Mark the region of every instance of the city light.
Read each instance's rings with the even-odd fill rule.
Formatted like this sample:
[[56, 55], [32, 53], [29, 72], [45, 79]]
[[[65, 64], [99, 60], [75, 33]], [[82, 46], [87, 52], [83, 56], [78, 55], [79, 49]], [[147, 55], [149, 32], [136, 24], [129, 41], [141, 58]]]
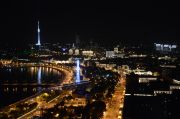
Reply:
[[[129, 1], [127, 6], [121, 6], [114, 9], [106, 8], [76, 8], [66, 7], [62, 8], [59, 4], [38, 1], [31, 4], [24, 2], [19, 2], [15, 1], [2, 8], [5, 13], [1, 14], [2, 18], [7, 18], [12, 20], [4, 20], [1, 29], [8, 28], [3, 30], [0, 47], [0, 119], [42, 119], [46, 118], [51, 119], [58, 118], [67, 119], [136, 119], [180, 119], [180, 114], [178, 109], [180, 106], [180, 62], [179, 33], [180, 24], [177, 18], [180, 17], [179, 13], [174, 10], [172, 15], [170, 10], [176, 6], [170, 7], [168, 2], [167, 10], [159, 8], [152, 8], [145, 5], [141, 5], [135, 1], [131, 6]], [[146, 9], [141, 8], [137, 5], [148, 7]], [[165, 12], [167, 18], [161, 16]], [[8, 8], [8, 11], [4, 8]]]
[[74, 82], [79, 83], [80, 81], [80, 68], [79, 64], [80, 66], [79, 59], [77, 59], [76, 64], [76, 81]]

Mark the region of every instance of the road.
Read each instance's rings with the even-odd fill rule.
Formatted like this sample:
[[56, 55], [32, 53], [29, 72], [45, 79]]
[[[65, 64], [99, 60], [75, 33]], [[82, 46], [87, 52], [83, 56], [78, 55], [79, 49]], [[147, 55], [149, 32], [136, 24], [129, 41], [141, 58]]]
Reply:
[[30, 119], [35, 116], [40, 116], [42, 114], [42, 110], [48, 109], [54, 107], [54, 105], [55, 105], [60, 102], [63, 98], [64, 96], [69, 95], [73, 92], [70, 91], [65, 91], [63, 92], [58, 96], [54, 98], [48, 102], [43, 101], [39, 102], [37, 107], [31, 111], [25, 114], [18, 118], [19, 119]]
[[60, 88], [59, 89], [65, 88], [67, 90], [63, 90], [61, 94], [58, 96], [54, 98], [48, 102], [47, 103], [43, 101], [38, 101], [37, 100], [38, 104], [37, 108], [36, 108], [29, 112], [25, 114], [18, 118], [19, 119], [26, 119], [24, 118], [28, 119], [29, 117], [29, 119], [33, 117], [34, 116], [40, 116], [42, 114], [42, 110], [47, 109], [53, 107], [62, 100], [62, 98], [66, 96], [67, 95], [72, 95], [72, 90], [76, 88], [76, 86], [84, 84], [87, 85], [90, 83], [88, 82], [81, 82], [83, 83], [74, 84], [70, 83], [72, 84], [68, 84], [64, 86], [54, 87], [48, 89], [58, 90], [56, 89]]
[[[47, 103], [43, 101], [39, 101], [35, 100], [38, 104], [38, 106], [36, 108], [29, 112], [25, 114], [18, 118], [19, 119], [23, 119], [27, 118], [26, 119], [34, 116], [39, 115], [39, 112], [40, 114], [42, 108], [44, 109], [49, 108], [55, 105], [56, 103], [57, 105], [57, 101], [56, 101], [57, 99], [59, 103], [59, 99], [62, 99], [62, 95], [63, 96], [65, 95], [61, 94], [60, 95], [54, 98], [48, 102]], [[73, 72], [71, 72], [67, 70], [57, 66], [52, 66], [52, 68], [63, 71], [64, 75], [64, 79], [61, 85], [71, 83], [72, 81], [73, 76]], [[55, 89], [56, 87], [51, 87], [53, 88], [49, 88], [49, 90], [51, 89]], [[57, 90], [58, 88], [59, 90], [59, 86], [57, 86]]]
[[[69, 84], [73, 82], [72, 80], [73, 78], [73, 71], [71, 69], [64, 66], [56, 65], [51, 65], [47, 66], [43, 65], [37, 65], [37, 66], [41, 66], [49, 67], [60, 71], [63, 72], [64, 76], [63, 78], [64, 78], [63, 82], [60, 84], [53, 85], [55, 86], [51, 88], [48, 88], [40, 93], [33, 96], [29, 97], [25, 99], [15, 103], [9, 106], [4, 109], [3, 108], [4, 112], [5, 112], [9, 110], [9, 108], [13, 108], [15, 109], [17, 104], [23, 103], [25, 102], [29, 104], [36, 102], [38, 103], [38, 104], [37, 108], [34, 109], [25, 114], [18, 118], [19, 119], [24, 119], [29, 117], [29, 115], [33, 115], [36, 112], [38, 112], [40, 106], [41, 108], [44, 106], [46, 107], [44, 108], [49, 108], [53, 106], [55, 104], [57, 104], [56, 100], [60, 98], [61, 98], [62, 94], [54, 98], [47, 103], [42, 101], [38, 101], [37, 98], [40, 95], [44, 93], [49, 90], [50, 91], [56, 89], [60, 89], [61, 91], [60, 85]], [[23, 66], [36, 66], [32, 64], [22, 64], [24, 65], [20, 65]]]
[[107, 99], [106, 102], [105, 100], [107, 108], [105, 109], [107, 109], [104, 113], [103, 119], [122, 119], [122, 110], [124, 103], [125, 87], [125, 76], [121, 76], [123, 77], [121, 78], [119, 83], [117, 85], [115, 89], [115, 92], [112, 98], [111, 99]]

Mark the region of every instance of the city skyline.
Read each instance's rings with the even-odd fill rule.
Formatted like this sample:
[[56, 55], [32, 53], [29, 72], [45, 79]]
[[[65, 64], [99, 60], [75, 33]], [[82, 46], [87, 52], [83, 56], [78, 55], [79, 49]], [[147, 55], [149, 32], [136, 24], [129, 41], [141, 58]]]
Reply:
[[77, 7], [64, 7], [58, 3], [37, 1], [37, 2], [31, 1], [33, 2], [9, 2], [5, 12], [4, 11], [3, 17], [8, 19], [2, 22], [3, 33], [2, 38], [2, 43], [11, 44], [15, 44], [20, 46], [25, 43], [25, 44], [34, 43], [37, 39], [36, 33], [37, 21], [40, 20], [41, 22], [41, 35], [43, 43], [47, 42], [54, 43], [58, 42], [63, 43], [71, 43], [75, 42], [75, 34], [78, 33], [82, 42], [86, 42], [92, 40], [100, 44], [104, 44], [109, 45], [109, 41], [111, 41], [111, 44], [123, 43], [130, 44], [147, 44], [157, 42], [165, 42], [169, 43], [173, 42], [179, 44], [179, 37], [180, 39], [179, 30], [180, 25], [179, 22], [179, 16], [176, 8], [166, 3], [161, 5], [146, 2], [142, 5], [138, 3], [131, 3], [129, 4], [125, 3], [119, 6], [99, 7]]
[[30, 119], [69, 119], [67, 118], [88, 119], [180, 119], [180, 113], [177, 109], [180, 105], [180, 23], [179, 4], [168, 2], [160, 2], [146, 1], [142, 2], [134, 1], [125, 1], [111, 4], [108, 0], [108, 5], [104, 5], [104, 1], [99, 4], [88, 0], [88, 4], [80, 4], [76, 1], [72, 2], [69, 0], [67, 6], [60, 1], [58, 2], [46, 0], [25, 0], [23, 1], [9, 1], [1, 7], [2, 10], [0, 26], [1, 31], [0, 42], [0, 118], [5, 119]]

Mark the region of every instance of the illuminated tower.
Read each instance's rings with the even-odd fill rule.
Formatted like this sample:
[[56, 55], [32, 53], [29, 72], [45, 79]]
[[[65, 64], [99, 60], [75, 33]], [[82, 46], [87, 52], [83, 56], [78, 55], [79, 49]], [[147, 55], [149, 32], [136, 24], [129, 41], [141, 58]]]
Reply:
[[40, 32], [39, 21], [38, 22], [38, 30], [37, 28], [38, 36], [38, 41], [36, 45], [39, 46], [41, 45], [40, 40]]

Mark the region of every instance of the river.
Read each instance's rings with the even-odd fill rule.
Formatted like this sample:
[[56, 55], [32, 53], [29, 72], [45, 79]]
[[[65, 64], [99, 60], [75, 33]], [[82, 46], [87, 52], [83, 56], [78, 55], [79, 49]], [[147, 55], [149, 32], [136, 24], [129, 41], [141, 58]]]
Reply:
[[28, 97], [33, 95], [39, 92], [44, 88], [46, 88], [52, 85], [62, 82], [62, 76], [63, 76], [61, 72], [55, 69], [44, 67], [7, 67], [2, 67], [4, 68], [0, 68], [0, 108], [11, 104]]

